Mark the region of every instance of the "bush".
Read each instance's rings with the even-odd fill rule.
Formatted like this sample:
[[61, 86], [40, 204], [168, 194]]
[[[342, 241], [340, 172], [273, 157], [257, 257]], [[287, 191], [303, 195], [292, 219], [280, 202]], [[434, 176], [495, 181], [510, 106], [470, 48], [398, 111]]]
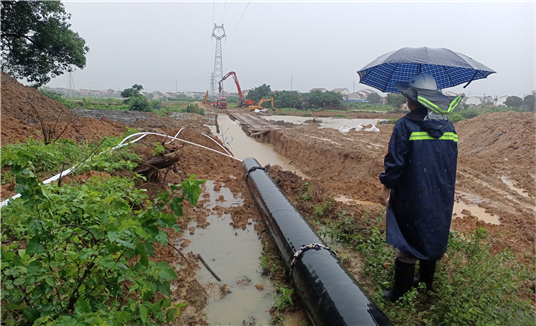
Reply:
[[[8, 154], [2, 153], [2, 166], [8, 166], [16, 177], [17, 185], [14, 190], [22, 195], [2, 208], [1, 287], [2, 323], [8, 325], [70, 325], [91, 323], [102, 325], [121, 325], [172, 324], [184, 304], [172, 304], [170, 282], [178, 277], [175, 271], [165, 260], [158, 263], [148, 257], [154, 257], [155, 245], [168, 246], [168, 236], [162, 229], [167, 227], [179, 232], [180, 228], [176, 222], [177, 216], [182, 216], [182, 205], [185, 199], [195, 206], [201, 191], [200, 186], [205, 180], [195, 180], [193, 174], [180, 185], [170, 185], [171, 192], [166, 191], [151, 202], [142, 189], [136, 189], [132, 179], [115, 177], [102, 180], [94, 178], [80, 185], [74, 184], [43, 184], [32, 171], [38, 163], [34, 154], [21, 148], [12, 148]], [[44, 152], [51, 150], [51, 155], [41, 154], [46, 158], [55, 157], [57, 152], [51, 145], [44, 147]], [[73, 143], [66, 143], [66, 148], [74, 150]], [[93, 156], [91, 162], [98, 162], [99, 156]], [[123, 167], [131, 171], [134, 165]], [[181, 189], [182, 195], [175, 195]]]
[[140, 111], [147, 112], [151, 109], [150, 105], [148, 101], [144, 96], [140, 95], [136, 95], [129, 98], [127, 103], [130, 107], [130, 110]]
[[189, 104], [186, 108], [185, 112], [192, 113], [203, 115], [205, 115], [204, 108], [201, 108], [197, 105], [199, 104]]

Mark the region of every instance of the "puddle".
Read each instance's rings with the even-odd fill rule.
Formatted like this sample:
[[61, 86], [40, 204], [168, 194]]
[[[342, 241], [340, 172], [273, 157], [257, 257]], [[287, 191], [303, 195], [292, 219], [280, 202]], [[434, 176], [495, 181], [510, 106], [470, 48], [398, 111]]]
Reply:
[[249, 157], [253, 157], [263, 166], [268, 164], [273, 165], [280, 165], [283, 169], [291, 171], [303, 178], [307, 178], [300, 170], [293, 165], [289, 164], [290, 160], [275, 152], [272, 144], [260, 143], [249, 137], [244, 133], [239, 124], [236, 123], [226, 115], [218, 115], [218, 121], [220, 133], [216, 133], [216, 129], [215, 126], [209, 126], [213, 134], [225, 143], [235, 157], [242, 160]]
[[501, 176], [501, 180], [511, 189], [515, 191], [521, 195], [527, 198], [530, 198], [527, 191], [523, 189], [515, 187], [512, 181], [511, 181], [505, 176]]
[[[318, 118], [322, 121], [320, 124], [320, 128], [327, 128], [338, 129], [345, 126], [352, 128], [356, 128], [359, 124], [366, 125], [373, 124], [378, 125], [379, 121], [382, 121], [386, 119], [353, 119], [331, 118], [322, 118]], [[291, 122], [297, 124], [301, 124], [308, 120], [312, 120], [313, 117], [287, 116], [282, 116], [279, 115], [275, 116], [263, 116], [263, 118], [269, 120], [274, 121], [278, 121], [282, 120], [286, 122]]]
[[339, 197], [334, 197], [334, 200], [345, 203], [350, 204], [370, 205], [379, 205], [379, 203], [377, 203], [369, 201], [365, 201], [355, 200], [352, 198], [344, 196], [337, 196]]
[[476, 206], [470, 206], [466, 204], [461, 201], [454, 203], [453, 218], [462, 217], [470, 215], [474, 216], [483, 221], [487, 223], [499, 225], [500, 224], [498, 215], [494, 215], [487, 213], [485, 208], [480, 207]]
[[[210, 325], [242, 325], [242, 321], [253, 319], [260, 325], [268, 325], [270, 319], [269, 310], [274, 303], [273, 295], [274, 287], [268, 278], [260, 274], [259, 258], [262, 252], [262, 245], [253, 226], [249, 224], [245, 230], [233, 227], [229, 224], [232, 220], [229, 214], [219, 216], [211, 214], [206, 217], [211, 224], [205, 228], [196, 228], [194, 234], [185, 233], [183, 238], [191, 241], [185, 251], [200, 254], [215, 273], [222, 279], [219, 283], [202, 264], [197, 273], [197, 280], [204, 286], [213, 283], [218, 284], [208, 294], [212, 294], [206, 309], [207, 321]], [[242, 206], [242, 198], [235, 198], [230, 190], [222, 186], [219, 191], [214, 191], [214, 181], [209, 180], [205, 183], [206, 189], [202, 192], [210, 194], [210, 201], [203, 206], [210, 210], [216, 206], [229, 207]], [[222, 299], [220, 287], [226, 284], [229, 291]], [[187, 228], [196, 227], [196, 222], [190, 224]], [[264, 289], [258, 291], [255, 285]]]

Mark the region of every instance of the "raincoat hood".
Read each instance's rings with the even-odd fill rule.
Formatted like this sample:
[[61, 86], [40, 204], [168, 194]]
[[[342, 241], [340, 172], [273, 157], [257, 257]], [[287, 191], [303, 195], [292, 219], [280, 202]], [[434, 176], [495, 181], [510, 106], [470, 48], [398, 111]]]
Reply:
[[407, 118], [411, 120], [415, 123], [424, 131], [428, 132], [430, 136], [431, 136], [437, 139], [443, 136], [444, 132], [448, 131], [449, 126], [448, 125], [449, 121], [444, 115], [438, 114], [431, 110], [424, 107], [422, 107], [414, 110], [407, 114]]

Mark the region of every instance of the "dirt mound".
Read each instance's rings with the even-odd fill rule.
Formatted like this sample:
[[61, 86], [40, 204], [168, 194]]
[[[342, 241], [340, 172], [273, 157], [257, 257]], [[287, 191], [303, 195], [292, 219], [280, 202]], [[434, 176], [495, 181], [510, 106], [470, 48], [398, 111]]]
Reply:
[[[16, 119], [23, 120], [30, 124], [39, 122], [38, 116], [36, 110], [39, 112], [39, 116], [45, 121], [55, 121], [59, 118], [60, 121], [77, 121], [81, 120], [78, 115], [69, 110], [62, 104], [43, 95], [36, 89], [28, 86], [22, 86], [16, 79], [3, 72], [1, 74], [1, 89], [2, 101], [1, 106], [2, 110], [1, 112], [3, 116], [8, 116]], [[32, 107], [32, 104], [36, 109], [35, 111]]]
[[514, 182], [516, 187], [526, 189], [530, 195], [536, 193], [536, 140], [535, 136], [536, 126], [534, 113], [510, 111], [506, 112], [488, 113], [469, 120], [460, 121], [455, 125], [460, 138], [459, 145], [459, 164], [462, 169], [470, 167], [486, 176], [491, 169], [496, 174], [501, 174]]

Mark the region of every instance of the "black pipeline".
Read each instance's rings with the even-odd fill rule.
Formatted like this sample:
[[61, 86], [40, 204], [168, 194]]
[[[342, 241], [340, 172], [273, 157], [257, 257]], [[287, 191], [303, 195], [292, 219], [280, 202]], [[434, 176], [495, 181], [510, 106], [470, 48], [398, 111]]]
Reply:
[[342, 265], [338, 258], [328, 250], [321, 247], [325, 245], [321, 239], [297, 211], [254, 158], [248, 158], [243, 161], [243, 167], [246, 172], [246, 182], [259, 208], [287, 266], [290, 268], [295, 253], [303, 246], [314, 244], [321, 244], [314, 249], [303, 251], [300, 257], [296, 259], [291, 275], [295, 288], [307, 307], [310, 318], [316, 326], [322, 326], [349, 325], [354, 326], [377, 325], [392, 325], [384, 314], [364, 293], [358, 284]]

